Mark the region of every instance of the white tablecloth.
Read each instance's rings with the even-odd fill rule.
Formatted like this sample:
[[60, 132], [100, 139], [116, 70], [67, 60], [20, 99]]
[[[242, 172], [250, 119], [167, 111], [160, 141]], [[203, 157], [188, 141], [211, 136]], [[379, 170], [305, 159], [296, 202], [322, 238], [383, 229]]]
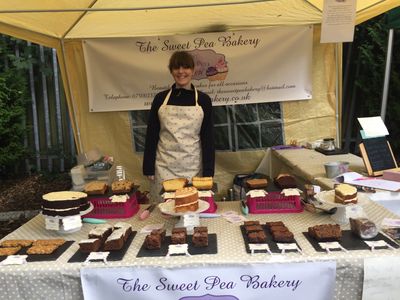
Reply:
[[[0, 291], [1, 299], [69, 299], [74, 300], [83, 298], [80, 277], [80, 269], [84, 266], [80, 263], [67, 263], [68, 259], [77, 251], [78, 246], [75, 242], [57, 261], [47, 262], [32, 262], [19, 266], [0, 266]], [[361, 299], [363, 274], [363, 259], [367, 257], [382, 256], [395, 256], [400, 258], [400, 250], [382, 250], [374, 252], [366, 250], [327, 254], [315, 251], [311, 245], [301, 233], [314, 224], [333, 223], [327, 215], [304, 212], [295, 214], [282, 214], [252, 215], [248, 216], [248, 220], [273, 221], [282, 220], [295, 235], [296, 240], [304, 252], [304, 256], [294, 253], [286, 254], [286, 262], [299, 262], [332, 259], [337, 261], [336, 299]], [[167, 260], [162, 257], [155, 257], [137, 258], [136, 256], [144, 240], [145, 236], [141, 234], [136, 235], [123, 260], [109, 263], [112, 267], [124, 266], [139, 267], [151, 266], [172, 267], [210, 265], [214, 264], [261, 263], [268, 267], [268, 261], [265, 254], [249, 255], [246, 251], [239, 225], [229, 223], [223, 218], [216, 219], [201, 219], [201, 225], [208, 226], [209, 233], [216, 233], [218, 242], [218, 255], [197, 255], [190, 257], [172, 257]], [[11, 239], [20, 238], [24, 239], [57, 238], [61, 236], [55, 232], [44, 230], [44, 218], [39, 215], [3, 239]], [[156, 208], [147, 220], [139, 221], [137, 216], [124, 220], [132, 224], [135, 231], [139, 231], [144, 225], [165, 222], [167, 230], [171, 230], [178, 218], [164, 218]], [[394, 217], [392, 213], [372, 202], [363, 208], [370, 218], [379, 224], [384, 217]], [[95, 225], [85, 223], [79, 232], [64, 235], [64, 239], [77, 241], [86, 238], [88, 233]], [[239, 202], [220, 202], [218, 212], [232, 210], [239, 211]], [[101, 263], [95, 263], [91, 266], [106, 267]], [[121, 220], [109, 220], [110, 224]]]

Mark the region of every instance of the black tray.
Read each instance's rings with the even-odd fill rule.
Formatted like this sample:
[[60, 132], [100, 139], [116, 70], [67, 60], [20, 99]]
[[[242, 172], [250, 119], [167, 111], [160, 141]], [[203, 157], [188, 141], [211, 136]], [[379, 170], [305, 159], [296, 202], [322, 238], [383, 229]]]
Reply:
[[[125, 243], [122, 249], [118, 250], [108, 251], [110, 252], [107, 258], [107, 261], [118, 261], [122, 260], [124, 256], [132, 242], [137, 233], [136, 231], [133, 231]], [[68, 261], [68, 263], [80, 262], [84, 262], [89, 255], [91, 253], [84, 253], [79, 250], [77, 250], [77, 251]], [[99, 251], [103, 251], [105, 250], [101, 248]]]
[[[274, 253], [279, 253], [283, 252], [278, 247], [277, 243], [284, 244], [286, 243], [282, 242], [275, 242], [272, 238], [272, 236], [269, 231], [266, 225], [260, 225], [263, 229], [266, 235], [267, 239], [266, 243], [269, 247], [271, 252]], [[245, 226], [241, 225], [240, 227], [245, 244], [246, 252], [251, 254], [251, 250], [250, 250], [248, 238], [245, 230]], [[287, 243], [296, 243], [299, 249], [301, 250], [301, 248], [295, 239], [293, 240], [295, 241]], [[266, 252], [265, 250], [256, 250], [253, 252], [257, 253]], [[289, 249], [290, 250], [285, 250], [285, 252], [298, 252], [297, 250], [293, 250]]]
[[[347, 250], [368, 250], [372, 249], [363, 241], [374, 241], [383, 240], [393, 247], [395, 248], [399, 248], [399, 245], [381, 233], [379, 233], [376, 237], [369, 239], [362, 239], [353, 233], [349, 230], [342, 230], [342, 237], [340, 241], [337, 241]], [[319, 242], [312, 238], [307, 232], [303, 232], [303, 234], [311, 244], [317, 252], [326, 252], [326, 250], [320, 247]], [[377, 247], [374, 249], [386, 249], [389, 247]], [[330, 251], [342, 251], [339, 249], [333, 249]]]
[[[208, 234], [208, 247], [194, 247], [191, 241], [192, 235], [187, 235], [188, 247], [188, 251], [190, 255], [211, 254], [217, 254], [217, 234]], [[164, 241], [161, 245], [161, 248], [152, 250], [146, 249], [144, 243], [142, 245], [136, 257], [159, 257], [166, 256], [168, 252], [168, 247], [171, 243], [171, 236], [166, 236]]]
[[[27, 250], [31, 247], [24, 247], [19, 250], [15, 255], [28, 255], [27, 259], [27, 262], [48, 261], [53, 261], [58, 259], [74, 242], [75, 241], [66, 241], [65, 243], [56, 249], [53, 253], [49, 254], [27, 254]], [[2, 261], [8, 257], [6, 256], [0, 256], [0, 261]]]
[[335, 155], [348, 154], [348, 151], [347, 151], [343, 149], [336, 148], [333, 150], [327, 150], [320, 148], [315, 148], [314, 150], [321, 153], [325, 155]]

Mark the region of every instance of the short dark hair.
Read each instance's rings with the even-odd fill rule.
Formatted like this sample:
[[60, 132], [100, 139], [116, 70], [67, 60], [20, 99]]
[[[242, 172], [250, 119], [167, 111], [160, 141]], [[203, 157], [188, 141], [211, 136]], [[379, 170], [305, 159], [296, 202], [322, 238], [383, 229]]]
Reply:
[[180, 67], [194, 69], [194, 61], [192, 55], [185, 51], [175, 51], [170, 58], [169, 63], [169, 69], [171, 73], [173, 69], [179, 69]]

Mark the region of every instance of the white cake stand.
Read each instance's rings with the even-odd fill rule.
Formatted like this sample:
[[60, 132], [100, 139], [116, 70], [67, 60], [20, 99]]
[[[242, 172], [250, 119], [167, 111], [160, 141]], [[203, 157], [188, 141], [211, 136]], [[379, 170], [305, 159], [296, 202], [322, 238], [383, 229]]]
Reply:
[[206, 201], [198, 199], [199, 204], [199, 208], [195, 211], [185, 212], [175, 212], [175, 201], [174, 199], [170, 199], [165, 202], [159, 204], [159, 208], [162, 213], [173, 216], [179, 216], [180, 218], [176, 226], [179, 227], [194, 227], [192, 226], [186, 226], [184, 221], [185, 217], [186, 216], [193, 215], [197, 215], [202, 212], [206, 211], [209, 207], [211, 205]]

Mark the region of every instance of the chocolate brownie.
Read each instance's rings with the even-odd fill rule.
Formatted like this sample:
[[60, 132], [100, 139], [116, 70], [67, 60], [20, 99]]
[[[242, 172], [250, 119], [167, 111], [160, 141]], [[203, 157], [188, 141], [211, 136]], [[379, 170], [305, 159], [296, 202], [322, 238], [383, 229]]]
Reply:
[[308, 232], [311, 237], [318, 241], [336, 241], [340, 240], [342, 236], [342, 232], [339, 225], [337, 224], [324, 224], [322, 225], [318, 225], [311, 227], [308, 228]]
[[125, 229], [121, 228], [114, 230], [111, 234], [106, 240], [104, 244], [104, 249], [105, 251], [114, 250], [119, 250], [123, 248], [124, 242]]
[[144, 244], [146, 249], [151, 250], [160, 249], [161, 247], [161, 242], [162, 236], [159, 234], [152, 233], [146, 236]]
[[186, 239], [187, 233], [186, 228], [175, 228], [172, 230], [171, 239], [171, 243], [174, 244], [184, 244], [186, 243]]
[[207, 247], [208, 245], [208, 235], [207, 231], [195, 231], [193, 234], [192, 238], [192, 242], [195, 247]]
[[272, 232], [272, 236], [274, 241], [277, 242], [294, 242], [294, 237], [293, 233], [287, 230], [288, 231], [276, 231]]
[[112, 232], [114, 227], [109, 224], [102, 224], [97, 226], [94, 229], [90, 230], [89, 234], [89, 238], [100, 238], [103, 243]]
[[261, 225], [253, 225], [249, 226], [245, 226], [245, 228], [244, 226], [246, 234], [251, 233], [249, 232], [254, 232], [263, 231], [263, 227], [262, 229]]
[[260, 222], [258, 221], [244, 221], [244, 226], [261, 225], [260, 224]]
[[82, 240], [78, 243], [80, 248], [79, 248], [81, 252], [85, 253], [94, 252], [98, 251], [100, 249], [101, 245], [102, 244], [100, 239], [96, 238], [92, 239], [90, 239]]
[[151, 235], [160, 235], [161, 237], [161, 241], [162, 243], [165, 239], [166, 235], [166, 230], [164, 229], [154, 229], [156, 230], [152, 230]]
[[256, 232], [251, 232], [247, 235], [249, 243], [265, 243], [267, 239], [266, 235], [264, 231], [260, 231]]
[[283, 222], [281, 221], [278, 221], [274, 222], [266, 222], [265, 225], [266, 225], [269, 230], [271, 226], [285, 226]]
[[289, 231], [287, 227], [283, 225], [284, 226], [271, 226], [269, 229], [271, 233], [276, 232]]
[[132, 232], [132, 225], [128, 223], [124, 222], [119, 222], [114, 225], [115, 230], [116, 229], [120, 229], [124, 230], [124, 242], [126, 242]]

